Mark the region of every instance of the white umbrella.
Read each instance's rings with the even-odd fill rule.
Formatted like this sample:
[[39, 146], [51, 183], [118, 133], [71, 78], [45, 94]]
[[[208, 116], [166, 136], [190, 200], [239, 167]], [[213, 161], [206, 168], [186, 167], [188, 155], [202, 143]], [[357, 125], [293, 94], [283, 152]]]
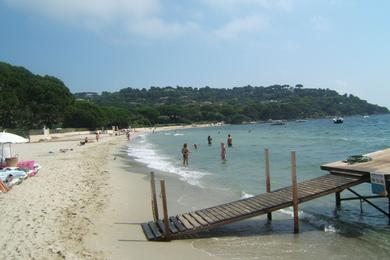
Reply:
[[[0, 142], [2, 145], [2, 157], [3, 157], [4, 153], [4, 144], [7, 143], [11, 146], [12, 143], [25, 143], [29, 141], [29, 140], [25, 138], [11, 133], [1, 132], [0, 133]], [[9, 151], [10, 155], [8, 156], [11, 156], [11, 147]], [[1, 160], [2, 162], [4, 158], [0, 158]]]
[[25, 143], [29, 141], [29, 140], [25, 138], [18, 135], [17, 135], [10, 133], [4, 132], [0, 132], [0, 143]]

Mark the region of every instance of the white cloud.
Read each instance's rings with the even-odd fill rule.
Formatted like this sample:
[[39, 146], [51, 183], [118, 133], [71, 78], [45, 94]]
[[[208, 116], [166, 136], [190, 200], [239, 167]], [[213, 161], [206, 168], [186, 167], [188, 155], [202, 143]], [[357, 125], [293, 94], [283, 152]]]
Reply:
[[221, 28], [216, 31], [215, 33], [218, 37], [228, 39], [235, 38], [242, 34], [249, 33], [254, 33], [265, 29], [266, 27], [266, 23], [264, 19], [262, 17], [258, 16], [248, 16], [246, 17], [239, 18], [231, 21], [226, 24]]
[[35, 12], [71, 25], [82, 26], [97, 31], [107, 31], [114, 28], [117, 30], [124, 30], [129, 33], [143, 36], [148, 38], [167, 37], [177, 36], [197, 27], [194, 23], [189, 21], [179, 22], [167, 22], [162, 18], [163, 8], [161, 0], [5, 0], [9, 5], [17, 8]]
[[222, 9], [234, 9], [242, 7], [246, 7], [263, 8], [276, 8], [280, 9], [289, 10], [293, 7], [294, 1], [292, 0], [203, 0], [203, 3], [213, 8]]

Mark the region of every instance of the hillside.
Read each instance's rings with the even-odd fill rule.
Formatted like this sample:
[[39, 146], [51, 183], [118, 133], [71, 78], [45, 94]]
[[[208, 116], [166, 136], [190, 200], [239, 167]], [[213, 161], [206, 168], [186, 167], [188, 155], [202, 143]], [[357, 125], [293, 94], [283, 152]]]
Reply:
[[121, 127], [162, 124], [224, 121], [228, 123], [238, 123], [261, 120], [276, 119], [314, 118], [338, 115], [377, 114], [389, 112], [387, 108], [371, 104], [352, 95], [340, 95], [335, 91], [327, 89], [312, 89], [297, 85], [293, 87], [286, 85], [277, 85], [266, 87], [256, 87], [248, 86], [229, 89], [180, 87], [152, 87], [148, 89], [140, 89], [126, 88], [116, 92], [104, 92], [100, 94], [93, 92], [76, 93], [72, 94], [61, 80], [51, 76], [36, 75], [24, 68], [0, 62], [0, 129], [36, 129], [45, 126], [52, 128], [63, 127], [98, 129], [103, 127], [110, 128], [113, 124]]
[[258, 87], [248, 86], [229, 89], [180, 87], [152, 87], [148, 89], [140, 89], [126, 88], [114, 93], [104, 92], [100, 95], [79, 93], [74, 94], [77, 98], [93, 100], [97, 104], [101, 106], [118, 106], [133, 111], [140, 116], [148, 119], [151, 124], [160, 123], [206, 121], [224, 121], [232, 123], [239, 123], [243, 121], [252, 121], [274, 119], [318, 118], [320, 117], [340, 115], [346, 116], [362, 114], [366, 115], [388, 113], [387, 108], [371, 104], [353, 95], [339, 95], [336, 91], [328, 89], [315, 89], [305, 88], [301, 85], [292, 86], [286, 85], [274, 85], [267, 87]]

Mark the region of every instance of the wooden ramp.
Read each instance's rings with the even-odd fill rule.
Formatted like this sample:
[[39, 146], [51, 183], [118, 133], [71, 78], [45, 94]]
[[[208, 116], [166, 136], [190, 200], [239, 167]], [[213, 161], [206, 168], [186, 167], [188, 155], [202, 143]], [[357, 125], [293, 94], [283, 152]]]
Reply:
[[[175, 216], [169, 217], [169, 240], [176, 239], [220, 226], [256, 216], [272, 212], [287, 207], [292, 206], [292, 185], [269, 193], [264, 193], [253, 197], [232, 202]], [[340, 191], [367, 181], [366, 177], [358, 176], [347, 176], [332, 174], [328, 174], [317, 178], [298, 183], [298, 199], [299, 203], [305, 202], [316, 198]], [[152, 221], [141, 225], [147, 239], [154, 241], [165, 240], [165, 225], [161, 219], [156, 222]]]

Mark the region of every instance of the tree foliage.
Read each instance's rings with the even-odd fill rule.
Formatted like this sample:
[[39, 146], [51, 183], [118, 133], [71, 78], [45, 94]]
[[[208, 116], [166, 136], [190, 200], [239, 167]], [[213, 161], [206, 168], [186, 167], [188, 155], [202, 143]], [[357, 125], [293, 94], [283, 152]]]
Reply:
[[151, 126], [157, 124], [169, 124], [224, 121], [228, 123], [240, 123], [250, 121], [274, 119], [285, 119], [314, 118], [337, 115], [376, 114], [389, 112], [387, 108], [371, 104], [353, 95], [340, 95], [335, 91], [328, 89], [317, 89], [305, 88], [300, 83], [294, 86], [284, 85], [274, 85], [267, 87], [261, 87], [248, 86], [229, 89], [181, 87], [153, 87], [146, 89], [125, 88], [117, 92], [104, 92], [100, 95], [94, 92], [87, 92], [71, 94], [69, 90], [62, 81], [54, 77], [35, 75], [23, 67], [18, 67], [0, 62], [0, 127], [25, 129], [40, 128], [44, 126], [51, 127], [81, 127], [93, 129], [116, 125], [124, 128], [130, 126]]

